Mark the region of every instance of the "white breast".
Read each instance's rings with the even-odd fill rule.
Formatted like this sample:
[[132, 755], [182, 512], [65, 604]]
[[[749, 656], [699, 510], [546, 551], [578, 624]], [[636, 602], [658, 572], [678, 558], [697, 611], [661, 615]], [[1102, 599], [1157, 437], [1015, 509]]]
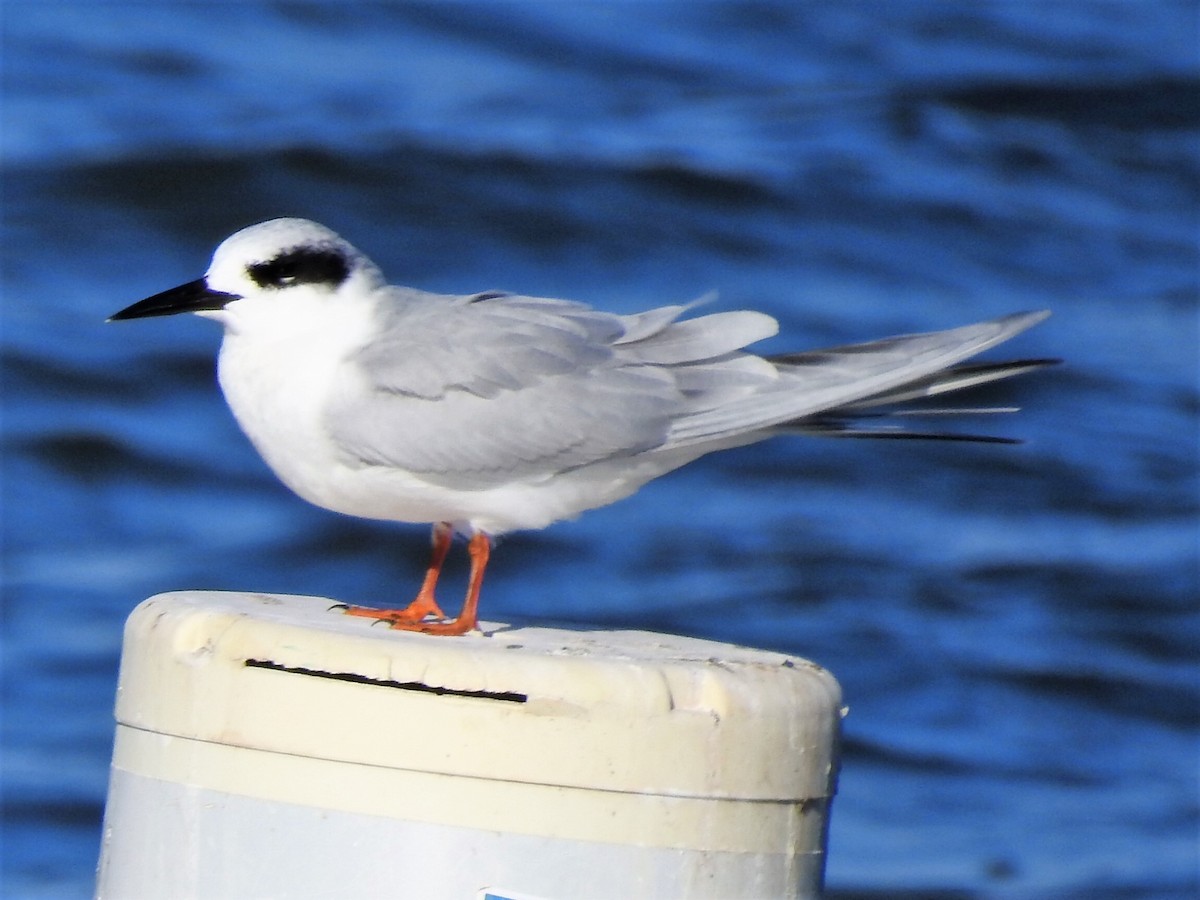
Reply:
[[366, 515], [353, 508], [355, 502], [341, 485], [348, 475], [322, 421], [335, 373], [366, 339], [370, 326], [370, 306], [349, 304], [334, 309], [328, 296], [297, 296], [300, 291], [288, 291], [286, 317], [273, 305], [284, 301], [270, 296], [241, 299], [210, 317], [219, 319], [226, 328], [218, 363], [218, 374], [223, 393], [238, 423], [270, 467], [286, 485], [310, 503], [354, 515]]

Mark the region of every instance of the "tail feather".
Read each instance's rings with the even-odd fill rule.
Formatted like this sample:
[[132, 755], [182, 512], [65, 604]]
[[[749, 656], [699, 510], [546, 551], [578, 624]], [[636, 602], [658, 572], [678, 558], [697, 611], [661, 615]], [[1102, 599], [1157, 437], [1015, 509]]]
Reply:
[[952, 432], [935, 432], [899, 430], [842, 428], [833, 429], [813, 428], [795, 429], [801, 433], [821, 437], [868, 439], [895, 439], [949, 441], [1017, 445], [1025, 442], [1021, 439], [998, 435]]
[[896, 419], [1007, 414], [1019, 411], [1017, 406], [923, 407], [919, 405], [888, 409], [896, 404], [905, 404], [955, 391], [969, 391], [974, 388], [1057, 364], [1058, 359], [1029, 359], [992, 363], [961, 365], [939, 372], [903, 386], [807, 417], [802, 417], [784, 424], [782, 431], [830, 437], [886, 439], [911, 439], [1019, 444], [1022, 440], [1001, 436], [972, 433], [911, 429]]
[[994, 373], [986, 367], [963, 367], [958, 364], [1010, 338], [1045, 319], [1050, 312], [1042, 311], [1016, 314], [945, 331], [905, 335], [859, 344], [763, 358], [774, 367], [779, 379], [770, 387], [733, 402], [698, 407], [694, 413], [672, 422], [666, 446], [679, 447], [702, 443], [725, 444], [741, 435], [777, 430], [808, 419], [825, 420], [832, 414], [848, 413], [863, 406], [870, 407], [962, 388], [1027, 370], [1029, 363], [1011, 364]]
[[973, 388], [992, 382], [1020, 375], [1062, 362], [1057, 359], [1027, 359], [1001, 362], [959, 365], [904, 385], [892, 391], [866, 397], [841, 408], [846, 409], [872, 408], [884, 405], [905, 402]]

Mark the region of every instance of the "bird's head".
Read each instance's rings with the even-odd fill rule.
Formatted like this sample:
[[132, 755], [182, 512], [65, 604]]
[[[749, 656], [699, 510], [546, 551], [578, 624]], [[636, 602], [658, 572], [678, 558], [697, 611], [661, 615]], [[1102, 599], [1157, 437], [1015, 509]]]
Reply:
[[222, 322], [228, 329], [247, 316], [264, 315], [274, 317], [287, 310], [299, 316], [302, 307], [367, 296], [384, 283], [381, 273], [371, 261], [333, 231], [306, 219], [278, 218], [242, 229], [219, 244], [204, 277], [149, 297], [114, 314], [109, 321], [192, 312]]

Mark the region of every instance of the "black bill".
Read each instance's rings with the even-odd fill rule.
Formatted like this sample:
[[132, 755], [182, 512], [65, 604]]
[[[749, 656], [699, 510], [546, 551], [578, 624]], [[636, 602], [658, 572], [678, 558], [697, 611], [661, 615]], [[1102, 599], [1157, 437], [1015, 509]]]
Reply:
[[154, 295], [138, 302], [112, 315], [108, 321], [171, 315], [181, 313], [220, 309], [233, 300], [240, 299], [239, 295], [212, 290], [208, 287], [205, 279], [202, 278]]

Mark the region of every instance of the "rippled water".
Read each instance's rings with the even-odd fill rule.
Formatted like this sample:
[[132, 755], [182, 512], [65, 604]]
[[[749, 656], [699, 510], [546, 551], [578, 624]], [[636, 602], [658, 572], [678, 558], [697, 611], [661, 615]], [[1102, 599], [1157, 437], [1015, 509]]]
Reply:
[[58, 898], [88, 893], [98, 846], [122, 619], [143, 596], [177, 587], [284, 591], [379, 603], [407, 596], [424, 565], [425, 531], [357, 522], [308, 507], [277, 484], [234, 427], [212, 379], [215, 327], [185, 318], [107, 326], [103, 318], [131, 301], [201, 274], [214, 244], [240, 226], [276, 215], [304, 215], [333, 226], [401, 282], [456, 293], [492, 288], [565, 296], [624, 311], [720, 292], [717, 308], [757, 307], [781, 319], [773, 352], [948, 326], [1020, 309], [1053, 308], [1055, 317], [1014, 343], [1013, 354], [1066, 357], [1068, 365], [1002, 392], [1026, 408], [1000, 428], [1029, 442], [1020, 447], [783, 440], [709, 458], [579, 521], [505, 539], [489, 574], [483, 613], [491, 619], [659, 629], [803, 653], [839, 676], [850, 710], [827, 872], [832, 897], [1184, 897], [1196, 890], [1198, 809], [1197, 330], [1200, 101], [1195, 4], [1166, 2], [729, 4], [53, 4], [9, 0], [2, 8], [3, 133], [4, 893]]

